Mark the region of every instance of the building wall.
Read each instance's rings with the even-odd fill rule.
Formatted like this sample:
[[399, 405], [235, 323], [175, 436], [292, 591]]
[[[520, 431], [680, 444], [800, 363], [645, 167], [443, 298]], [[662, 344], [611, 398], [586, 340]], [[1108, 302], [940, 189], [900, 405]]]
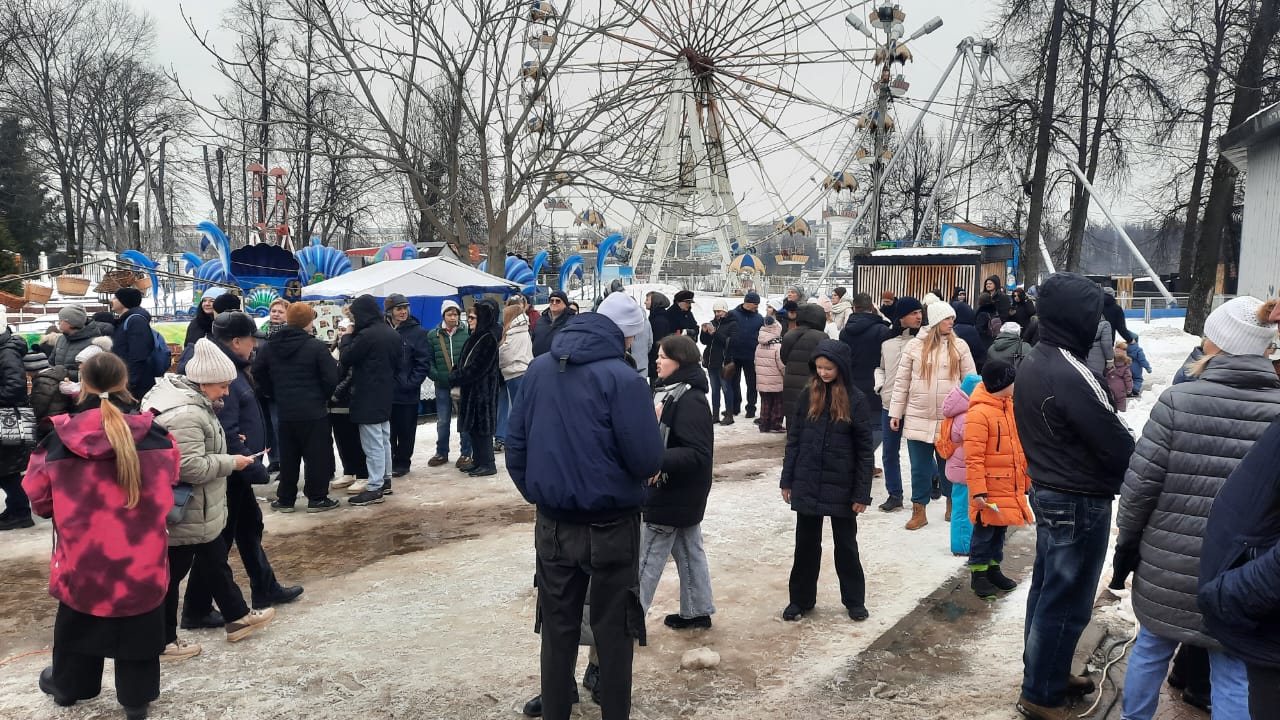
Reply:
[[1238, 294], [1266, 299], [1280, 296], [1280, 140], [1271, 140], [1249, 149], [1239, 271]]

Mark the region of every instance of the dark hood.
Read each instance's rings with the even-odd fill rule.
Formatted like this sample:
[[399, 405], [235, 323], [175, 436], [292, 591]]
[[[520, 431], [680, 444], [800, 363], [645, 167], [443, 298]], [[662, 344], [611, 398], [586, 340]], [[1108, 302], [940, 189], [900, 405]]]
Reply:
[[956, 314], [955, 323], [965, 325], [976, 326], [976, 311], [966, 303], [955, 301], [950, 303], [951, 307], [955, 310]]
[[488, 297], [474, 304], [477, 319], [475, 333], [477, 334], [488, 332], [497, 340], [501, 342], [502, 335], [501, 312], [496, 302]]
[[624, 360], [624, 339], [621, 332], [613, 321], [599, 313], [584, 313], [570, 318], [552, 339], [550, 354], [557, 359], [567, 358], [567, 364], [582, 365], [608, 359]]
[[850, 334], [859, 335], [869, 330], [874, 327], [888, 327], [884, 321], [876, 314], [863, 312], [858, 312], [851, 315], [846, 323], [845, 328]]
[[826, 311], [819, 305], [811, 303], [807, 303], [800, 306], [797, 312], [797, 326], [801, 326], [823, 331], [826, 325]]
[[[287, 357], [293, 356], [313, 338], [306, 330], [286, 325], [280, 329], [272, 333], [267, 341], [272, 349]], [[351, 336], [343, 336], [344, 340]]]
[[666, 311], [671, 305], [670, 301], [664, 294], [657, 292], [653, 292], [650, 297], [650, 313], [651, 317], [656, 313], [661, 313]]
[[17, 353], [19, 359], [26, 355], [29, 349], [26, 340], [19, 335], [12, 332], [12, 330], [6, 327], [2, 334], [0, 332], [0, 350], [6, 350]]
[[824, 357], [830, 360], [837, 366], [840, 377], [846, 388], [853, 388], [852, 359], [852, 352], [848, 345], [837, 340], [825, 339], [820, 341], [809, 360], [809, 367], [811, 372], [816, 372], [816, 358]]
[[1065, 348], [1081, 358], [1086, 357], [1093, 342], [1102, 313], [1103, 293], [1097, 284], [1082, 275], [1064, 272], [1054, 274], [1041, 286], [1038, 309], [1040, 341], [1055, 346]]
[[419, 320], [411, 315], [406, 320], [394, 328], [401, 333], [406, 333], [412, 330], [412, 329], [422, 327]]
[[1117, 305], [1117, 299], [1112, 295], [1104, 293], [1103, 298], [1103, 303], [1104, 307]]
[[668, 386], [680, 383], [686, 383], [691, 387], [709, 393], [709, 381], [705, 371], [700, 365], [694, 364], [679, 367], [672, 373], [671, 377], [662, 380], [662, 385]]
[[1003, 282], [999, 276], [995, 275], [991, 275], [984, 279], [982, 291], [985, 292], [986, 281], [991, 280], [994, 284], [995, 289], [992, 294], [1004, 293], [1004, 287]]
[[382, 310], [374, 297], [366, 294], [356, 298], [349, 307], [353, 319], [354, 329], [358, 331], [380, 322], [385, 322]]

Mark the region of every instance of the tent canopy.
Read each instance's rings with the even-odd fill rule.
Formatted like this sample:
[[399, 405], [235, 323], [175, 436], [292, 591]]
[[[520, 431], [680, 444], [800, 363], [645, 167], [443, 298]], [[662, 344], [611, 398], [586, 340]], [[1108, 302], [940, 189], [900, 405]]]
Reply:
[[410, 300], [411, 312], [428, 328], [439, 322], [439, 307], [444, 298], [460, 301], [462, 296], [487, 293], [494, 293], [506, 296], [520, 291], [521, 285], [490, 275], [447, 256], [407, 260], [385, 261], [302, 288], [302, 299], [307, 301], [351, 299], [365, 294], [372, 295], [381, 303], [389, 294], [400, 293]]

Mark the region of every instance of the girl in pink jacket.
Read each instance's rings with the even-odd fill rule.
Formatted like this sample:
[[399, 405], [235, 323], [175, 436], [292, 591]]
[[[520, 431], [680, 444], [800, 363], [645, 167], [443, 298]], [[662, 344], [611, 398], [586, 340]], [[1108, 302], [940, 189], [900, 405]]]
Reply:
[[[946, 458], [945, 475], [952, 484], [952, 507], [967, 508], [969, 502], [966, 478], [966, 458], [964, 446], [964, 430], [972, 392], [981, 381], [981, 375], [969, 374], [963, 378], [961, 384], [951, 390], [945, 399], [942, 407], [944, 418], [935, 446], [939, 454]], [[968, 555], [972, 528], [966, 513], [953, 513], [951, 523], [951, 549], [954, 555]]]
[[754, 357], [756, 376], [756, 386], [760, 396], [760, 415], [759, 428], [760, 432], [785, 433], [782, 423], [784, 412], [782, 400], [785, 367], [780, 357], [781, 337], [781, 326], [773, 316], [765, 318], [759, 334], [758, 346]]

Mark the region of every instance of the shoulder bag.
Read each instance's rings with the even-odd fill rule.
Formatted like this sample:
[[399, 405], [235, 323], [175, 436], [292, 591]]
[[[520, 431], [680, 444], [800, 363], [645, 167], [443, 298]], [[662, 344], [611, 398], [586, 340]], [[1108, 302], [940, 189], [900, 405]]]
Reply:
[[29, 406], [0, 408], [0, 446], [9, 447], [33, 447], [36, 443], [35, 431], [36, 427], [36, 420], [34, 410]]

